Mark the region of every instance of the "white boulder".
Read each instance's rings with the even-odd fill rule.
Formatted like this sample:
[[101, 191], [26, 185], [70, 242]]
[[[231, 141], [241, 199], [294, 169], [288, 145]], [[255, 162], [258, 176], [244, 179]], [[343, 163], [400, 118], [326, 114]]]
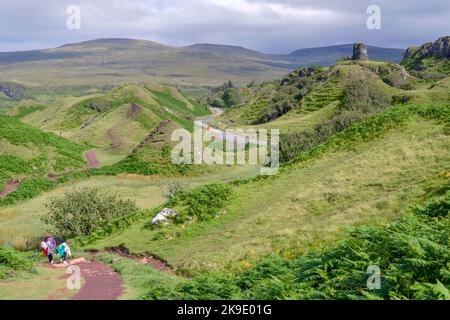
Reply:
[[156, 225], [154, 224], [166, 223], [168, 220], [165, 216], [159, 213], [152, 219], [152, 224], [153, 224]]
[[174, 217], [178, 214], [175, 211], [169, 208], [164, 208], [161, 212], [156, 215], [152, 220], [152, 224], [154, 225], [162, 223], [168, 223], [168, 218], [173, 217]]

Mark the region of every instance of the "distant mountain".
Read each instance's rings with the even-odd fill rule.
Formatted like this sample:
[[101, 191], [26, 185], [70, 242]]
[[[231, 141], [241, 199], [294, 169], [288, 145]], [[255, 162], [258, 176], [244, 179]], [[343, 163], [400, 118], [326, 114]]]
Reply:
[[238, 46], [225, 45], [215, 44], [201, 43], [203, 44], [196, 44], [188, 46], [181, 48], [185, 51], [196, 52], [201, 52], [214, 54], [235, 55], [253, 56], [258, 57], [265, 56], [262, 53], [242, 47]]
[[[125, 39], [116, 38], [112, 39], [100, 39], [65, 45], [51, 49], [0, 53], [0, 73], [3, 80], [14, 80], [37, 84], [55, 85], [64, 84], [111, 84], [127, 82], [156, 82], [183, 85], [218, 85], [228, 80], [238, 83], [245, 83], [252, 80], [265, 81], [280, 78], [285, 74], [302, 66], [315, 65], [332, 65], [339, 57], [351, 55], [351, 45], [336, 46], [298, 50], [290, 54], [267, 54], [236, 46], [209, 44], [199, 44], [183, 47], [173, 47], [145, 40]], [[404, 50], [369, 47], [369, 54], [372, 59], [400, 61]]]

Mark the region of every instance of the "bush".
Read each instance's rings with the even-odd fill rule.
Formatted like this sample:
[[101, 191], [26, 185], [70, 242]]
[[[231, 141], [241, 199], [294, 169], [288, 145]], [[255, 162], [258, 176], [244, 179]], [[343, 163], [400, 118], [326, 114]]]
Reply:
[[184, 209], [182, 210], [177, 218], [178, 221], [183, 222], [191, 218], [195, 218], [201, 221], [207, 220], [217, 215], [224, 206], [230, 197], [232, 192], [232, 190], [230, 186], [222, 184], [212, 184], [204, 186], [198, 187], [187, 192], [178, 193], [178, 199], [175, 200], [175, 203], [180, 204]]
[[[15, 271], [22, 271], [31, 269], [33, 265], [31, 262], [16, 251], [2, 247], [0, 247], [0, 266], [6, 269], [11, 269]], [[0, 279], [6, 277], [6, 275], [2, 275], [2, 272], [0, 272]]]
[[21, 183], [17, 190], [9, 194], [6, 198], [0, 199], [0, 205], [11, 204], [21, 200], [30, 199], [38, 195], [42, 192], [48, 191], [55, 187], [59, 182], [49, 180], [45, 178], [39, 177], [34, 177], [25, 180]]
[[374, 85], [369, 83], [362, 79], [358, 79], [349, 83], [344, 91], [344, 95], [342, 100], [341, 109], [356, 112], [361, 112], [366, 114], [371, 113], [377, 112], [384, 109], [389, 106], [391, 101], [390, 97], [386, 95], [383, 91]]
[[217, 98], [215, 99], [209, 104], [213, 107], [221, 108], [225, 108], [225, 103], [221, 98]]
[[237, 89], [233, 88], [229, 88], [225, 90], [222, 96], [222, 99], [224, 103], [225, 107], [230, 107], [234, 105], [236, 105], [240, 103], [240, 97], [238, 92]]
[[450, 212], [450, 191], [444, 195], [439, 197], [433, 198], [425, 202], [423, 206], [414, 206], [413, 210], [415, 214], [420, 215], [431, 217], [444, 217], [449, 216]]
[[239, 291], [239, 288], [233, 284], [231, 277], [223, 274], [204, 274], [195, 278], [195, 281], [189, 282], [182, 282], [177, 289], [178, 293], [177, 296], [181, 296], [182, 299], [193, 300], [214, 300], [223, 299], [227, 300], [234, 299]]
[[282, 101], [275, 103], [275, 105], [271, 105], [262, 110], [262, 111], [259, 116], [259, 117], [253, 124], [257, 125], [260, 124], [266, 123], [270, 121], [274, 120], [280, 117], [288, 112], [293, 109], [294, 105], [292, 102], [288, 101]]
[[131, 214], [137, 210], [135, 204], [129, 200], [122, 200], [118, 199], [117, 195], [109, 192], [103, 192], [94, 188], [85, 188], [66, 193], [63, 197], [51, 199], [46, 205], [49, 213], [41, 218], [46, 223], [53, 226], [53, 232], [59, 236], [65, 238], [80, 236], [87, 236], [100, 227], [106, 224], [116, 218]]

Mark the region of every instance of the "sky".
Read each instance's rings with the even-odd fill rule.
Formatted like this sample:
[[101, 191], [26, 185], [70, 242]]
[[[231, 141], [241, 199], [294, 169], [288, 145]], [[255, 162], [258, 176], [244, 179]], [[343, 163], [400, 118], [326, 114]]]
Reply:
[[[210, 43], [242, 46], [267, 53], [288, 53], [301, 48], [314, 47], [357, 42], [362, 42], [372, 45], [399, 48], [422, 44], [450, 34], [450, 1], [446, 0], [304, 0], [90, 0], [1, 0], [0, 21], [0, 51], [15, 51], [50, 48], [70, 43], [101, 38], [124, 38], [145, 39], [173, 46], [183, 46], [198, 43]], [[381, 29], [368, 29], [366, 22], [370, 15], [366, 9], [371, 5], [377, 5], [380, 9], [380, 21]], [[80, 29], [70, 29], [66, 26], [70, 15], [66, 11], [71, 4], [80, 7]]]

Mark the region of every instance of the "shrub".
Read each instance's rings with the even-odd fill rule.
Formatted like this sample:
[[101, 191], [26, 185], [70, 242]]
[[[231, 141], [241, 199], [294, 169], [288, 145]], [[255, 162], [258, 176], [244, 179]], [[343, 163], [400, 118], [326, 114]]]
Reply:
[[11, 204], [21, 200], [30, 199], [34, 197], [43, 192], [50, 190], [56, 186], [59, 182], [49, 180], [45, 178], [39, 177], [33, 177], [23, 181], [15, 192], [13, 192], [6, 197], [7, 198], [0, 199], [0, 205]]
[[415, 214], [420, 215], [431, 217], [444, 217], [449, 216], [450, 212], [450, 191], [445, 194], [445, 195], [438, 197], [433, 198], [426, 201], [423, 206], [414, 206], [413, 210]]
[[252, 124], [262, 124], [276, 119], [280, 117], [288, 112], [292, 109], [293, 109], [294, 105], [292, 102], [288, 101], [281, 101], [279, 102], [274, 104], [273, 106], [271, 105], [262, 110], [261, 115], [260, 113], [259, 118]]
[[224, 274], [204, 274], [195, 278], [195, 281], [189, 282], [182, 282], [177, 288], [178, 293], [183, 299], [194, 300], [192, 299], [211, 300], [225, 299], [227, 300], [234, 299], [239, 290], [239, 288], [233, 284], [231, 277]]
[[223, 108], [225, 107], [225, 103], [221, 98], [217, 98], [213, 100], [210, 104], [212, 107]]
[[234, 88], [232, 87], [225, 90], [222, 96], [222, 100], [223, 100], [225, 107], [230, 107], [232, 106], [240, 103], [240, 97], [238, 91]]
[[391, 101], [390, 97], [386, 95], [383, 91], [374, 85], [369, 83], [362, 79], [354, 80], [348, 84], [344, 91], [344, 95], [342, 100], [341, 109], [346, 110], [357, 112], [368, 113], [373, 113], [384, 109], [389, 105]]
[[195, 218], [202, 221], [208, 220], [218, 214], [221, 209], [223, 208], [231, 195], [232, 191], [230, 186], [222, 184], [212, 184], [204, 186], [198, 187], [187, 192], [178, 193], [178, 197], [177, 202], [181, 204], [184, 208], [181, 212], [177, 220], [183, 222], [191, 218]]
[[[23, 257], [16, 251], [2, 247], [0, 247], [0, 266], [4, 267], [9, 268], [15, 271], [19, 271], [28, 270], [32, 268], [32, 263], [27, 259]], [[0, 272], [0, 279], [5, 276], [3, 276]]]
[[80, 236], [87, 236], [100, 227], [121, 216], [129, 215], [137, 210], [135, 204], [129, 200], [122, 200], [118, 199], [117, 195], [109, 192], [104, 192], [94, 188], [84, 188], [66, 193], [63, 197], [51, 199], [46, 205], [48, 210], [48, 214], [42, 217], [42, 220], [54, 228], [53, 232], [59, 236], [64, 238]]

